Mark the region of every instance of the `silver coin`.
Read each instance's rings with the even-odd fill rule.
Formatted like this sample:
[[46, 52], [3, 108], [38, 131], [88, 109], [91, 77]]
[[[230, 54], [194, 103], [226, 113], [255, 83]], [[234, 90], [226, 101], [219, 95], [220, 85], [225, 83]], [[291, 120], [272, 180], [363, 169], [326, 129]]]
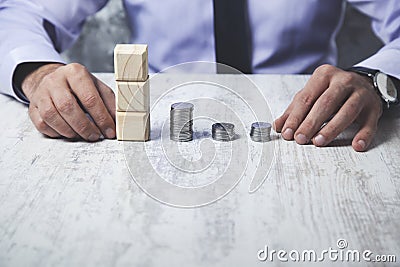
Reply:
[[171, 105], [170, 116], [170, 139], [174, 141], [181, 142], [185, 142], [193, 140], [193, 115], [194, 105], [190, 103], [184, 102], [178, 102], [180, 103], [175, 103]]
[[252, 123], [251, 127], [253, 128], [260, 129], [260, 128], [263, 129], [271, 129], [272, 127], [272, 125], [270, 123], [266, 122], [256, 122]]
[[234, 125], [231, 123], [226, 123], [222, 122], [220, 123], [216, 123], [212, 125], [212, 138], [217, 141], [232, 141], [235, 137]]
[[179, 103], [175, 103], [171, 105], [171, 110], [181, 110], [185, 111], [192, 110], [194, 109], [194, 105], [192, 103], [184, 102], [177, 102]]
[[271, 140], [270, 134], [272, 126], [270, 123], [266, 122], [253, 122], [251, 126], [250, 136], [253, 141], [258, 142], [267, 142]]

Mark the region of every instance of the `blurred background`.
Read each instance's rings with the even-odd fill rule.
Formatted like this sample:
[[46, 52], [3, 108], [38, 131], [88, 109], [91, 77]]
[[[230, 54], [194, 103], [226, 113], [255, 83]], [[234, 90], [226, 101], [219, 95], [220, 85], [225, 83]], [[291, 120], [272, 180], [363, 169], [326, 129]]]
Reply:
[[[130, 33], [127, 24], [121, 0], [110, 0], [106, 7], [94, 16], [88, 19], [84, 27], [82, 34], [74, 46], [62, 55], [68, 62], [78, 62], [86, 66], [91, 72], [113, 72], [113, 50], [116, 43], [128, 43], [130, 38]], [[371, 55], [381, 47], [382, 43], [372, 32], [369, 18], [357, 11], [348, 4], [344, 24], [337, 38], [337, 42], [339, 50], [338, 60], [338, 66], [345, 68], [350, 66]]]

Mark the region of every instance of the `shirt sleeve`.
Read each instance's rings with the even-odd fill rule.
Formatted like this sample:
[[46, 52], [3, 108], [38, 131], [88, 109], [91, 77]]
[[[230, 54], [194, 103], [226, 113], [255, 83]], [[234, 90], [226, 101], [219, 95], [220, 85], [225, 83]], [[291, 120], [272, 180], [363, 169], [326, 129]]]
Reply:
[[78, 37], [86, 18], [101, 9], [107, 2], [107, 0], [91, 0], [83, 1], [79, 0], [59, 1], [35, 0], [28, 1], [24, 0], [0, 0], [0, 55], [2, 59], [0, 62], [0, 93], [12, 96], [23, 102], [27, 102], [13, 88], [12, 80], [14, 71], [19, 64], [27, 62], [64, 62], [59, 53], [70, 47]]
[[400, 58], [400, 7], [399, 0], [352, 0], [351, 3], [353, 5], [363, 13], [369, 16], [372, 20], [372, 28], [375, 33], [385, 44], [377, 53], [357, 64], [357, 66], [361, 66], [373, 69], [376, 69], [400, 79], [400, 70], [399, 66]]

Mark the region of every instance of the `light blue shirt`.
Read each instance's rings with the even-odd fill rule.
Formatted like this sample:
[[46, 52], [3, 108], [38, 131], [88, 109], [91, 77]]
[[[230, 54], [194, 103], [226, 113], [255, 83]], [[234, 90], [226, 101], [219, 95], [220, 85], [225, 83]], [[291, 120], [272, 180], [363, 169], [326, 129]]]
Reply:
[[[326, 63], [335, 65], [337, 56], [335, 37], [342, 23], [346, 1], [340, 0], [319, 1], [315, 0], [248, 0], [253, 53], [252, 62], [253, 73], [311, 73], [317, 66]], [[78, 37], [86, 18], [105, 6], [107, 0], [0, 0], [0, 83], [0, 92], [16, 97], [12, 86], [12, 75], [17, 65], [23, 62], [36, 62], [44, 61], [64, 62], [58, 53], [69, 48]], [[176, 64], [191, 61], [215, 61], [213, 14], [213, 0], [123, 0], [132, 32], [131, 43], [147, 43], [149, 47], [149, 66], [151, 72], [156, 72]], [[372, 18], [374, 31], [384, 41], [385, 46], [374, 55], [359, 64], [365, 67], [377, 69], [400, 78], [400, 0], [348, 0], [357, 8]], [[46, 31], [43, 26], [45, 20], [48, 27], [54, 25], [54, 31]]]

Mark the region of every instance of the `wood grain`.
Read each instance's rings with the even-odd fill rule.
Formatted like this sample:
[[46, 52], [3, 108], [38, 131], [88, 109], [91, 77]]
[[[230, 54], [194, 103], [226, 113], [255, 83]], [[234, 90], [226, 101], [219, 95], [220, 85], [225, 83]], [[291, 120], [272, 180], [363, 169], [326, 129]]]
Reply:
[[[133, 181], [126, 166], [123, 141], [107, 140], [96, 143], [74, 142], [45, 138], [35, 130], [23, 105], [5, 96], [0, 96], [0, 112], [3, 126], [0, 137], [0, 266], [257, 266], [309, 266], [309, 263], [258, 262], [256, 253], [266, 245], [271, 249], [314, 249], [318, 251], [336, 246], [337, 239], [346, 238], [350, 249], [369, 250], [376, 254], [394, 254], [400, 257], [400, 155], [399, 110], [390, 112], [382, 119], [372, 148], [367, 153], [357, 153], [349, 146], [355, 127], [345, 132], [330, 147], [318, 148], [311, 145], [302, 146], [282, 140], [278, 135], [274, 134], [275, 160], [267, 179], [257, 192], [248, 194], [248, 180], [244, 179], [230, 194], [218, 201], [205, 207], [192, 209], [179, 209], [162, 204], [147, 196]], [[251, 80], [262, 90], [275, 117], [281, 114], [296, 92], [304, 86], [308, 76], [252, 75]], [[152, 84], [152, 106], [163, 91], [176, 81], [185, 80], [186, 76], [166, 75], [159, 78], [163, 82]], [[114, 87], [113, 74], [99, 74], [100, 79]], [[236, 81], [236, 77], [221, 75], [214, 79]], [[355, 266], [386, 266], [371, 263], [360, 263]], [[163, 114], [154, 113], [152, 124], [157, 124], [157, 118]], [[339, 266], [353, 266], [353, 263], [340, 262]], [[322, 266], [334, 265], [329, 261], [318, 264]], [[137, 162], [137, 168], [141, 168], [141, 162]], [[152, 141], [141, 144], [152, 145]]]
[[117, 140], [132, 141], [146, 141], [149, 139], [150, 125], [150, 116], [148, 112], [126, 112], [116, 111], [116, 126]]
[[143, 112], [149, 112], [150, 104], [150, 82], [149, 80], [145, 82], [122, 82], [116, 81], [116, 103], [117, 111]]
[[114, 50], [114, 64], [115, 80], [120, 81], [146, 81], [148, 77], [148, 49], [147, 45], [135, 44], [117, 44]]

